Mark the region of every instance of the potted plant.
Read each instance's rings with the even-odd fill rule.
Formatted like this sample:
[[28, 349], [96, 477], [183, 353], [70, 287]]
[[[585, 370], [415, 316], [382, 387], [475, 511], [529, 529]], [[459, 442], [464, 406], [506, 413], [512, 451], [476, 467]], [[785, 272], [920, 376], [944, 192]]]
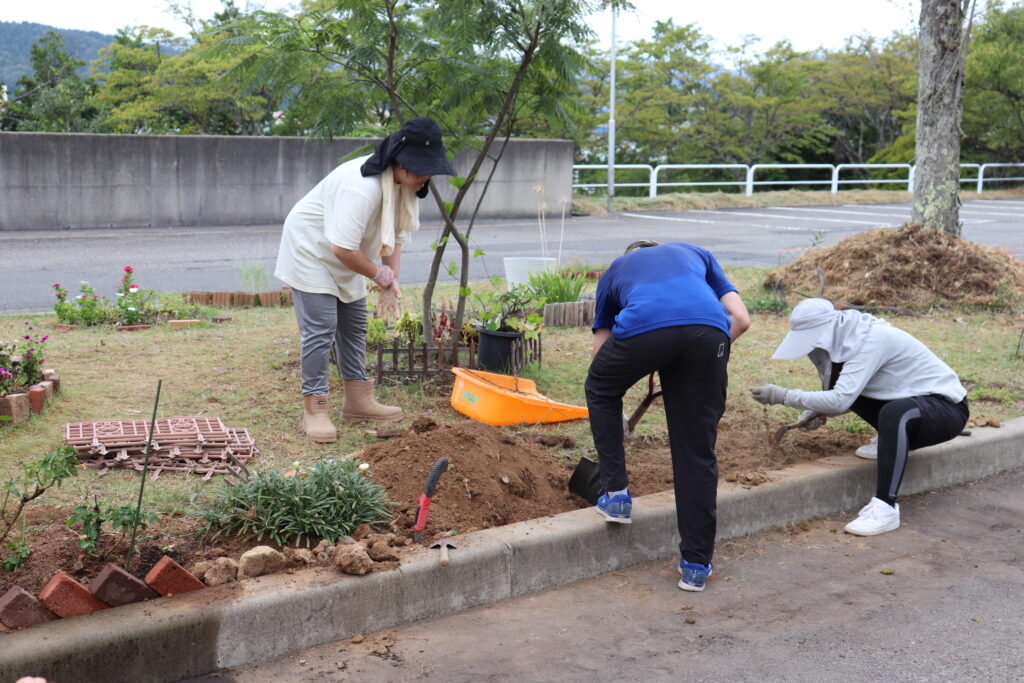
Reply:
[[[522, 338], [536, 338], [543, 325], [543, 318], [537, 311], [544, 303], [544, 298], [539, 296], [527, 285], [515, 285], [503, 292], [475, 294], [475, 298], [479, 309], [473, 321], [479, 334], [477, 361], [481, 369], [499, 372], [513, 371], [512, 346], [515, 341]], [[500, 279], [495, 276], [496, 284], [500, 284]]]

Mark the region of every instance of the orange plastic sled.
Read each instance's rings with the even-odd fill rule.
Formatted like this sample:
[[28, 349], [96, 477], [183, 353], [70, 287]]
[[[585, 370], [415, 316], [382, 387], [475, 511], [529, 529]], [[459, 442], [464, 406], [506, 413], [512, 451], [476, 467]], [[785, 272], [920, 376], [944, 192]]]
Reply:
[[586, 408], [554, 402], [538, 392], [534, 381], [506, 375], [462, 368], [451, 368], [456, 377], [451, 396], [451, 406], [472, 419], [495, 426], [523, 424], [552, 423], [588, 417], [589, 413]]

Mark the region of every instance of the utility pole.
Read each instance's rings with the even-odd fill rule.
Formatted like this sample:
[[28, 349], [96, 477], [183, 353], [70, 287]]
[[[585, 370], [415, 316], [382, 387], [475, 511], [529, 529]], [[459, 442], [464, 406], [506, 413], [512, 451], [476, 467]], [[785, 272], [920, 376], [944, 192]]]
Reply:
[[608, 213], [614, 213], [613, 205], [615, 192], [615, 135], [616, 131], [615, 112], [616, 88], [616, 18], [617, 10], [613, 5], [611, 19], [611, 41], [610, 64], [610, 91], [608, 137], [607, 208]]

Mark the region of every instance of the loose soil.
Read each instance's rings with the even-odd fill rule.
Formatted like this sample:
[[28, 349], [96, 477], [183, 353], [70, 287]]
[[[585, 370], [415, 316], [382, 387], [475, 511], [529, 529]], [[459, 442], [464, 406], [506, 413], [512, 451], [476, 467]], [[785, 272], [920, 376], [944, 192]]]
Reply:
[[[587, 502], [566, 492], [574, 464], [561, 456], [570, 441], [543, 439], [555, 445], [547, 447], [528, 435], [467, 420], [442, 425], [422, 416], [402, 435], [371, 446], [356, 456], [370, 465], [369, 475], [386, 489], [389, 499], [398, 504], [389, 530], [396, 534], [399, 547], [412, 536], [417, 504], [429, 471], [440, 456], [449, 459], [449, 469], [440, 478], [429, 512], [426, 540], [453, 532], [462, 533], [537, 518], [587, 506]], [[786, 437], [779, 447], [771, 447], [769, 428], [754, 430], [736, 428], [728, 416], [720, 422], [717, 448], [721, 480], [752, 486], [771, 480], [771, 470], [830, 455], [851, 452], [867, 437], [828, 429]], [[29, 543], [33, 552], [24, 566], [13, 572], [0, 572], [0, 595], [14, 584], [37, 594], [60, 568], [87, 585], [108, 560], [121, 564], [129, 543], [104, 535], [102, 547], [109, 551], [106, 561], [86, 555], [78, 548], [78, 532], [63, 523], [71, 509], [30, 505], [28, 512]], [[220, 537], [213, 542], [200, 541], [196, 522], [191, 518], [166, 516], [140, 535], [131, 573], [141, 578], [165, 553], [189, 569], [199, 561], [225, 555], [235, 557], [257, 545], [281, 546], [251, 538]], [[639, 438], [627, 443], [627, 463], [631, 489], [636, 496], [672, 489], [671, 462], [666, 438]]]
[[816, 295], [824, 279], [824, 296], [842, 307], [865, 307], [874, 306], [924, 310], [938, 303], [977, 306], [997, 306], [1001, 308], [1019, 306], [1024, 293], [1024, 263], [1004, 250], [987, 247], [940, 231], [925, 228], [919, 223], [909, 223], [897, 228], [881, 228], [858, 233], [830, 247], [808, 250], [791, 264], [782, 267], [766, 276], [764, 285], [767, 289], [797, 291], [810, 296]]

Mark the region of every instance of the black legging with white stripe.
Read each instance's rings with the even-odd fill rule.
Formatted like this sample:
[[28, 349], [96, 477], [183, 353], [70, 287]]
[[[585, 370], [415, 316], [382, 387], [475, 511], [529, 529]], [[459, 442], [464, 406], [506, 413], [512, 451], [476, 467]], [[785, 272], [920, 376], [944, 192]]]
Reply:
[[[850, 409], [878, 431], [876, 497], [893, 506], [904, 475], [908, 451], [952, 440], [963, 430], [969, 416], [969, 408], [966, 396], [959, 404], [939, 395], [927, 395], [889, 400], [874, 399], [861, 396], [854, 401]], [[843, 363], [832, 363], [828, 388], [834, 387], [842, 370]]]
[[968, 401], [965, 397], [959, 404], [942, 396], [929, 395], [896, 399], [890, 401], [859, 397], [850, 409], [878, 431], [876, 497], [891, 505], [895, 504], [897, 494], [902, 481], [906, 465], [908, 451], [948, 441], [957, 436], [965, 426], [969, 415]]

